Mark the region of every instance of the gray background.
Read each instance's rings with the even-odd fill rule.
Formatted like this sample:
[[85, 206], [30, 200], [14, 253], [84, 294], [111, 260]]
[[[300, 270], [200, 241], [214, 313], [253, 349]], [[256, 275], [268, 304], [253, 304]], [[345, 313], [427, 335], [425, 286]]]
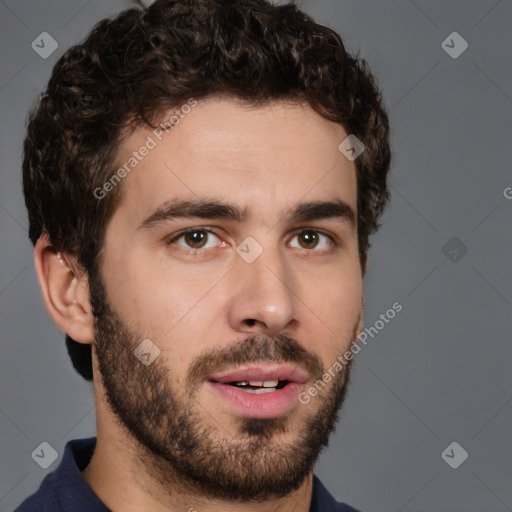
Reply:
[[[512, 273], [511, 200], [505, 196], [511, 186], [512, 61], [512, 1], [318, 0], [299, 2], [306, 11], [340, 32], [348, 48], [366, 58], [378, 79], [390, 111], [393, 134], [392, 200], [383, 218], [381, 231], [374, 237], [365, 286], [367, 328], [397, 300], [404, 308], [357, 354], [351, 390], [336, 433], [315, 471], [336, 497], [366, 511], [512, 511], [512, 379], [511, 364]], [[0, 510], [9, 511], [37, 488], [42, 478], [57, 466], [66, 440], [95, 435], [94, 399], [91, 386], [74, 373], [65, 349], [64, 338], [46, 312], [36, 279], [21, 188], [20, 157], [27, 111], [49, 77], [53, 63], [70, 46], [86, 35], [96, 21], [129, 6], [128, 1], [80, 0], [25, 1], [0, 0], [1, 66], [0, 70], [1, 134], [0, 212], [1, 244], [0, 286], [1, 344], [0, 373]], [[59, 452], [59, 460], [44, 471], [32, 460], [31, 453], [44, 440]], [[48, 59], [42, 59], [30, 46], [42, 31], [50, 33], [60, 46]], [[455, 440], [470, 454], [460, 467], [452, 469], [440, 455]], [[449, 56], [440, 44], [456, 30], [470, 45], [456, 60]], [[450, 453], [452, 462], [461, 455], [458, 449]], [[457, 51], [460, 43], [447, 41]]]

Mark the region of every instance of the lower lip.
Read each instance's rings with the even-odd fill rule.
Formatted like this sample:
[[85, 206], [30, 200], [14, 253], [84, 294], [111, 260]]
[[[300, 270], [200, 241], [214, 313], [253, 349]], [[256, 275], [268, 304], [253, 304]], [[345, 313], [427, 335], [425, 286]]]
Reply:
[[298, 396], [304, 387], [304, 385], [296, 382], [288, 383], [284, 388], [271, 392], [259, 394], [248, 393], [232, 385], [209, 381], [211, 388], [223, 398], [227, 402], [234, 413], [244, 417], [265, 418], [277, 417], [290, 412], [294, 405], [298, 405]]

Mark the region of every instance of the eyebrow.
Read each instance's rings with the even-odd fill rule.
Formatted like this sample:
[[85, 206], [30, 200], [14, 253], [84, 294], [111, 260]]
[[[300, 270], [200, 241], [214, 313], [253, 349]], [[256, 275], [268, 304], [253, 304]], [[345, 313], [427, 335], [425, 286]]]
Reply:
[[[250, 216], [247, 208], [241, 209], [236, 204], [218, 200], [171, 200], [160, 205], [155, 211], [142, 221], [137, 230], [145, 230], [150, 229], [162, 223], [176, 219], [189, 218], [215, 219], [242, 222]], [[318, 220], [330, 219], [348, 223], [353, 228], [356, 224], [356, 215], [352, 207], [344, 201], [337, 199], [336, 200], [307, 202], [300, 203], [290, 212], [283, 217], [291, 222], [304, 222]]]

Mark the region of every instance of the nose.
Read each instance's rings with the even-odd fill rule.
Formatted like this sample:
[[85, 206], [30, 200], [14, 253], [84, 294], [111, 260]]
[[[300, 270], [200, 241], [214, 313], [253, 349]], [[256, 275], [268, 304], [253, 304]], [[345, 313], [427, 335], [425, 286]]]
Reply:
[[261, 254], [251, 263], [246, 262], [243, 258], [237, 256], [231, 276], [231, 284], [233, 291], [229, 305], [229, 322], [232, 328], [238, 332], [254, 334], [263, 334], [269, 337], [273, 337], [293, 328], [299, 323], [294, 316], [296, 312], [295, 304], [297, 299], [293, 291], [293, 285], [291, 273], [278, 249], [272, 250], [265, 248]]

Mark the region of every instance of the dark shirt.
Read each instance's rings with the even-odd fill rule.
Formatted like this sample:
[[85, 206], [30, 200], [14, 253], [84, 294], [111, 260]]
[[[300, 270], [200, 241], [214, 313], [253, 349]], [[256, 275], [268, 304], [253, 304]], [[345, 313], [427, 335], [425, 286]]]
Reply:
[[[35, 493], [24, 500], [14, 512], [110, 512], [93, 491], [81, 474], [82, 470], [87, 466], [93, 454], [96, 444], [96, 437], [73, 440], [66, 444], [62, 459], [58, 467], [44, 478], [39, 488]], [[318, 478], [314, 475], [312, 500], [310, 512], [358, 512], [357, 510], [345, 504], [337, 502], [325, 488]]]

